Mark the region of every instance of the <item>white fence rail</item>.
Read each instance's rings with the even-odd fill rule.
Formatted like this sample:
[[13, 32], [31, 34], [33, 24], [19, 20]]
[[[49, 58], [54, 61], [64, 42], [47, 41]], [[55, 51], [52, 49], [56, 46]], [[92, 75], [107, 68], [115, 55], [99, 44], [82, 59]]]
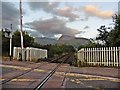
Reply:
[[20, 57], [21, 53], [21, 50], [22, 52], [22, 60], [33, 61], [31, 60], [36, 60], [42, 58], [47, 58], [47, 50], [43, 49], [34, 48], [30, 47], [25, 48], [22, 50], [21, 49], [20, 47], [14, 47], [13, 54], [13, 59], [15, 59], [19, 60], [21, 56]]
[[83, 48], [77, 52], [78, 63], [79, 61], [81, 65], [83, 63], [85, 62], [90, 65], [94, 65], [105, 66], [115, 66], [119, 67], [120, 63], [120, 47], [104, 47], [100, 48]]

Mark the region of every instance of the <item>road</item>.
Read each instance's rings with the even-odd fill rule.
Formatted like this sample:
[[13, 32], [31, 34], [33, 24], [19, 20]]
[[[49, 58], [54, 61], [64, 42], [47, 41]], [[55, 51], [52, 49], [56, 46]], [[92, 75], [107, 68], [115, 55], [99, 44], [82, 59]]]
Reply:
[[92, 88], [96, 90], [96, 89], [100, 89], [101, 90], [105, 88], [120, 88], [120, 79], [112, 77], [103, 76], [97, 75], [82, 74], [74, 73], [70, 73], [69, 75], [68, 73], [67, 80], [65, 88]]
[[[120, 88], [120, 77], [119, 75], [120, 69], [112, 68], [91, 67], [84, 67], [80, 68], [72, 66], [71, 66], [68, 64], [62, 64], [58, 70], [55, 73], [48, 81], [43, 87], [44, 88], [67, 88], [71, 89], [76, 88], [87, 88], [91, 89], [91, 88], [95, 90], [104, 90], [104, 88], [115, 88], [115, 90], [118, 90], [116, 89]], [[0, 65], [1, 68], [2, 66], [2, 77], [0, 81], [2, 81], [6, 79], [6, 78], [10, 78], [17, 75], [27, 71], [33, 68], [40, 66], [39, 68], [35, 69], [24, 75], [20, 76], [19, 77], [12, 80], [2, 85], [4, 89], [5, 88], [28, 88], [32, 90], [43, 78], [45, 76], [58, 64], [54, 63], [42, 62], [38, 63], [28, 62], [22, 61], [24, 62], [18, 61], [3, 61]]]

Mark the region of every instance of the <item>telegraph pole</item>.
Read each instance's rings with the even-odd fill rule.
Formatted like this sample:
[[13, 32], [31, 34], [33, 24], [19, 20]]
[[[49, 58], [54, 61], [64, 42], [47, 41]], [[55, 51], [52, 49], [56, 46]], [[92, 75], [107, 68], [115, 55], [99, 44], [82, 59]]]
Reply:
[[11, 62], [11, 58], [12, 48], [12, 24], [10, 25], [11, 29], [10, 38], [10, 60]]
[[22, 59], [22, 54], [24, 46], [23, 45], [23, 38], [22, 25], [22, 4], [21, 0], [20, 1], [20, 29], [21, 41], [21, 61]]

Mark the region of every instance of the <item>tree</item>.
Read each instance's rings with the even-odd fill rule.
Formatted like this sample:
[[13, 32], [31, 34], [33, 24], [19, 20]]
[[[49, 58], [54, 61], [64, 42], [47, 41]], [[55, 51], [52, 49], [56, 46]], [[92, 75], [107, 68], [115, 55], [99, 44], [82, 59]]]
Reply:
[[50, 47], [47, 48], [48, 52], [48, 56], [51, 57], [52, 57], [64, 54], [69, 53], [75, 52], [74, 47], [70, 45], [63, 45], [65, 44], [61, 45], [56, 45], [58, 44], [54, 45], [47, 45]]
[[96, 40], [98, 40], [102, 41], [102, 42], [105, 46], [109, 46], [109, 33], [107, 29], [109, 29], [109, 27], [107, 27], [104, 25], [102, 26], [98, 29], [96, 30], [100, 33], [99, 34], [96, 38]]
[[29, 47], [33, 45], [34, 43], [34, 38], [32, 36], [28, 36], [30, 35], [26, 32], [24, 32], [24, 38], [23, 36], [24, 43], [24, 47]]
[[120, 46], [120, 15], [115, 15], [113, 18], [114, 23], [115, 21], [115, 26], [114, 27], [109, 33], [109, 40], [110, 46]]
[[81, 48], [95, 48], [104, 47], [100, 44], [95, 42], [91, 42], [85, 45], [80, 45], [78, 48], [79, 51]]
[[13, 40], [12, 41], [14, 42], [12, 43], [14, 47], [20, 47], [21, 45], [21, 40], [20, 33], [17, 29], [17, 31], [13, 33]]
[[[5, 37], [5, 33], [2, 31], [4, 30], [1, 31], [2, 35], [2, 54], [5, 55], [9, 55], [9, 51], [10, 47], [9, 48], [10, 40], [10, 39]], [[13, 35], [12, 42], [13, 40], [12, 44], [12, 48], [15, 47], [21, 47], [21, 41], [20, 32], [18, 30], [14, 32]], [[28, 33], [24, 31], [23, 33], [24, 47], [29, 47], [33, 45], [34, 43], [34, 38], [30, 36], [29, 35]]]
[[4, 30], [0, 31], [2, 39], [2, 54], [5, 55], [9, 55], [9, 47], [10, 49], [9, 45], [10, 47], [9, 42], [10, 42], [9, 38], [7, 38], [5, 37], [5, 33], [2, 31]]
[[[114, 28], [112, 29], [111, 28], [104, 26], [106, 25], [99, 27], [101, 28], [97, 29], [99, 33], [99, 34], [96, 38], [96, 40], [102, 41], [105, 46], [115, 46], [119, 47], [120, 45], [120, 15], [114, 15], [113, 18], [113, 20], [115, 24], [114, 23]], [[109, 32], [108, 33], [108, 29], [111, 29]]]
[[[29, 47], [33, 45], [34, 43], [34, 38], [30, 36], [29, 35], [28, 33], [24, 31], [23, 34], [24, 47]], [[13, 46], [16, 47], [20, 47], [21, 45], [21, 39], [20, 32], [17, 30], [18, 31], [14, 32], [13, 37]]]

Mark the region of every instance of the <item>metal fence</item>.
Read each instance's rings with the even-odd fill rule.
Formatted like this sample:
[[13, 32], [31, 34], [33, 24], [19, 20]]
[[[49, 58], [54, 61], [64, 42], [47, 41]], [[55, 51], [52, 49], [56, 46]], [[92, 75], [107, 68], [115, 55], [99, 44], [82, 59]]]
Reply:
[[83, 48], [77, 52], [78, 64], [79, 62], [82, 66], [83, 63], [86, 63], [90, 65], [94, 65], [105, 66], [115, 66], [119, 67], [120, 63], [120, 47], [103, 47], [101, 48]]
[[[25, 60], [30, 61], [39, 59], [43, 58], [47, 58], [47, 50], [43, 49], [36, 48], [28, 47], [21, 50], [21, 48], [19, 47], [14, 47], [13, 54], [13, 59], [17, 59], [17, 60], [21, 59], [21, 54], [22, 56], [22, 60]], [[21, 53], [22, 51], [22, 55]]]

